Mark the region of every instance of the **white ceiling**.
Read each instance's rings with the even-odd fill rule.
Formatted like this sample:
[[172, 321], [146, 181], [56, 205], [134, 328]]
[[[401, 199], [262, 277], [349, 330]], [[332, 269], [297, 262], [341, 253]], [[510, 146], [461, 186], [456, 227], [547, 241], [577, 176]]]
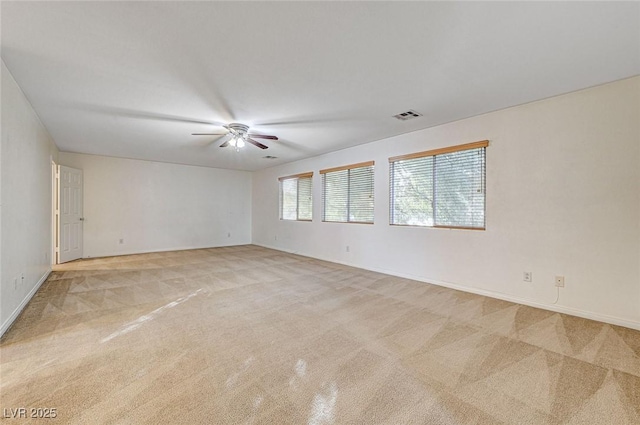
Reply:
[[[293, 3], [127, 2], [1, 2], [1, 56], [61, 150], [217, 167], [255, 170], [447, 122], [640, 74], [640, 3], [500, 3], [300, 2]], [[193, 137], [190, 133], [220, 130], [205, 122], [248, 123], [253, 131], [278, 135], [282, 140], [265, 142], [271, 148], [263, 151], [250, 145], [239, 152], [211, 143], [214, 137]], [[403, 123], [390, 116], [412, 108], [425, 116]], [[277, 160], [262, 159], [266, 154], [277, 156]]]

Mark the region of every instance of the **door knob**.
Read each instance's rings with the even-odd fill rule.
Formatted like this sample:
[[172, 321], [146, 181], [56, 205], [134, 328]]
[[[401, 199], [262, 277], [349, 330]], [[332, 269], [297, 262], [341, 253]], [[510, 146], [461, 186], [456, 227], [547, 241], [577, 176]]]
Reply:
[[84, 221], [85, 220], [84, 217], [80, 217], [79, 219], [80, 221]]

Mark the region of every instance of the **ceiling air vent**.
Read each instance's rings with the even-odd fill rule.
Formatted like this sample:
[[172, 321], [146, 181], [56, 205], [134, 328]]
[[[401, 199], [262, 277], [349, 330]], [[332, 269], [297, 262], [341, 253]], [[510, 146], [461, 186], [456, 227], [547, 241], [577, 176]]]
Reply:
[[277, 159], [277, 157], [275, 156], [268, 155], [263, 157], [265, 159]]
[[413, 110], [409, 110], [409, 111], [398, 114], [393, 116], [396, 119], [404, 121], [422, 116], [423, 115]]

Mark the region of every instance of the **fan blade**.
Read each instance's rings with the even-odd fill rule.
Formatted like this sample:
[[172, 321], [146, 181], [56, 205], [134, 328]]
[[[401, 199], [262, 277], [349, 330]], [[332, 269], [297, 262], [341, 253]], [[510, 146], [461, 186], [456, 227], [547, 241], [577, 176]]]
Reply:
[[225, 127], [225, 124], [217, 121], [209, 121], [160, 113], [122, 108], [82, 103], [74, 103], [64, 106], [67, 108], [84, 112], [88, 112], [105, 115], [115, 116], [125, 118], [151, 120], [183, 123], [194, 124], [211, 125], [219, 127]]
[[303, 126], [307, 125], [314, 126], [319, 126], [326, 123], [336, 123], [347, 120], [346, 118], [339, 116], [327, 116], [321, 117], [316, 115], [312, 117], [306, 117], [302, 116], [285, 119], [278, 121], [258, 122], [254, 122], [253, 125], [258, 127], [275, 126]]
[[259, 138], [273, 140], [279, 140], [277, 136], [267, 135], [262, 135], [249, 133], [248, 136], [255, 138]]
[[249, 143], [253, 144], [253, 145], [258, 147], [262, 149], [268, 149], [268, 146], [265, 145], [261, 143], [250, 138], [248, 138], [245, 140]]
[[211, 135], [225, 135], [229, 133], [192, 133], [193, 136]]
[[224, 142], [219, 146], [221, 147], [225, 147], [229, 145], [229, 141], [232, 140], [231, 134], [230, 133], [226, 133], [228, 134], [222, 136], [210, 143], [214, 144], [212, 143]]

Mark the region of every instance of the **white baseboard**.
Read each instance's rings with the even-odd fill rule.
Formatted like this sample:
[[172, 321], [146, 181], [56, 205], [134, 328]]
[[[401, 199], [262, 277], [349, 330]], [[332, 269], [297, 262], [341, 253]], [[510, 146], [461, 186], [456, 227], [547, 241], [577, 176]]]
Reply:
[[108, 257], [122, 256], [144, 254], [164, 252], [194, 250], [201, 249], [218, 248], [239, 246], [246, 245], [251, 245], [251, 242], [238, 242], [222, 245], [193, 246], [187, 247], [178, 247], [157, 249], [141, 251], [108, 252], [103, 253], [99, 253], [89, 256], [85, 256], [81, 259], [92, 259]]
[[288, 250], [277, 247], [264, 244], [253, 243], [253, 245], [321, 260], [380, 273], [413, 280], [445, 287], [466, 292], [503, 300], [515, 303], [552, 311], [629, 328], [633, 329], [640, 330], [640, 322], [638, 322], [626, 319], [555, 304], [546, 304], [493, 291], [473, 287], [455, 283], [431, 279], [421, 276], [398, 272], [381, 268], [373, 268], [327, 258], [323, 258], [305, 253]]
[[51, 266], [47, 270], [32, 289], [17, 307], [7, 319], [0, 327], [0, 337], [2, 337], [5, 333], [11, 326], [29, 302], [36, 293], [40, 287], [46, 280], [49, 276], [52, 271]]

